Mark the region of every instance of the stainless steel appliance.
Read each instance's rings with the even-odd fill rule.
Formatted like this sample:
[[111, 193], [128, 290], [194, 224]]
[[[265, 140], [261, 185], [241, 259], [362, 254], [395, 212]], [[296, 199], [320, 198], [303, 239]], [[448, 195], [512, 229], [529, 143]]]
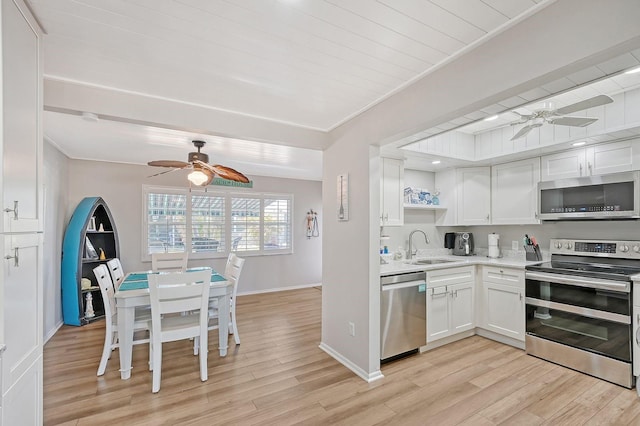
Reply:
[[583, 372], [629, 388], [633, 386], [632, 361], [633, 348], [632, 331], [632, 285], [631, 276], [640, 272], [640, 241], [616, 241], [551, 239], [551, 261], [526, 267], [526, 351], [530, 354]]
[[381, 295], [380, 334], [381, 344], [380, 348], [381, 360], [387, 360], [409, 352], [415, 352], [421, 346], [426, 345], [426, 272], [415, 272], [381, 277]]
[[633, 219], [640, 218], [640, 172], [626, 172], [606, 175], [575, 178], [544, 182], [538, 183], [539, 197], [539, 217], [543, 220], [609, 219]]
[[474, 254], [474, 243], [473, 234], [468, 232], [456, 232], [455, 237], [454, 246], [452, 252], [453, 255], [466, 256]]

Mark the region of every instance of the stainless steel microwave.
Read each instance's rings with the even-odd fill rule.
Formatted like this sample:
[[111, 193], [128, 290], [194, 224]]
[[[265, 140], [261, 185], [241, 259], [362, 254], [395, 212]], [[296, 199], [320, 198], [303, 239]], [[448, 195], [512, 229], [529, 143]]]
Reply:
[[640, 172], [626, 172], [613, 174], [565, 179], [538, 183], [539, 197], [539, 216], [541, 220], [618, 219], [640, 219]]

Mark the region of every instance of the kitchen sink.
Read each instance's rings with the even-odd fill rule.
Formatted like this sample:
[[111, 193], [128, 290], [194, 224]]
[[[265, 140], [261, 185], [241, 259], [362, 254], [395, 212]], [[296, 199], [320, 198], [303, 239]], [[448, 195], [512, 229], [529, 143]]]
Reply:
[[446, 263], [455, 262], [454, 260], [438, 259], [413, 259], [415, 260], [411, 260], [407, 263], [413, 264], [424, 265], [429, 265]]

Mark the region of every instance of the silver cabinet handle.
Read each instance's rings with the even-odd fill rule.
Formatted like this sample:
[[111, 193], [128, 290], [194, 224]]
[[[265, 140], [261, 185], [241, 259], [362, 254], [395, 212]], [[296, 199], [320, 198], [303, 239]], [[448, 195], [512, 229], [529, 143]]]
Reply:
[[589, 161], [588, 164], [589, 173], [592, 174], [592, 165]]
[[520, 302], [521, 301], [523, 300], [523, 296], [522, 293], [519, 293]]
[[486, 217], [486, 219], [488, 222], [490, 218], [490, 214], [489, 213]]
[[534, 212], [534, 218], [537, 219], [538, 219], [538, 212], [536, 212], [538, 211]]
[[19, 248], [17, 247], [15, 248], [14, 249], [14, 256], [6, 255], [5, 258], [7, 260], [14, 259], [14, 265], [15, 267], [19, 267]]
[[7, 208], [4, 209], [4, 212], [8, 213], [13, 212], [13, 220], [18, 220], [18, 203], [19, 203], [16, 199], [14, 202], [14, 207], [13, 209]]
[[579, 164], [579, 173], [581, 177], [582, 175], [583, 165], [581, 164]]

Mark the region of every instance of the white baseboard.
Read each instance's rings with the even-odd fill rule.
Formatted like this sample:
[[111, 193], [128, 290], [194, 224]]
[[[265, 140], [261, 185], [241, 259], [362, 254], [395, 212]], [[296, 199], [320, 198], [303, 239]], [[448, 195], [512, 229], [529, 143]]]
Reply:
[[46, 344], [55, 334], [63, 325], [63, 321], [60, 321], [59, 323], [44, 336], [44, 339], [43, 344]]
[[246, 295], [258, 294], [283, 291], [315, 287], [321, 287], [323, 283], [313, 283], [309, 284], [294, 286], [281, 287], [275, 288], [267, 289], [251, 291], [240, 291], [236, 294], [239, 296]]
[[525, 348], [525, 342], [509, 337], [501, 335], [492, 331], [480, 328], [476, 328], [476, 334], [483, 337], [508, 345], [524, 350]]
[[361, 378], [369, 383], [383, 378], [384, 377], [381, 371], [379, 370], [369, 373], [363, 370], [348, 359], [343, 356], [332, 348], [321, 341], [319, 348], [324, 351], [357, 375]]

